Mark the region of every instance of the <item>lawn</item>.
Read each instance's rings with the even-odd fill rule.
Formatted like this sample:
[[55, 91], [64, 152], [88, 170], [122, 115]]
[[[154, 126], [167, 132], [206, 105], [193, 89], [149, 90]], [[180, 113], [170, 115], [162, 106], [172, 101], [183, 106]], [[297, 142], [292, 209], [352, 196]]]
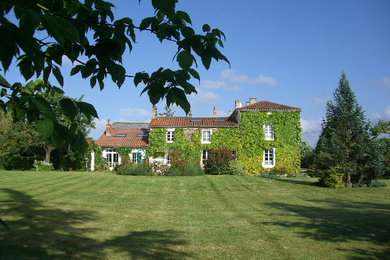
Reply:
[[226, 176], [170, 177], [147, 177], [119, 176], [110, 173], [12, 172], [0, 172], [0, 215], [9, 225], [12, 231], [8, 232], [0, 225], [0, 259], [51, 259], [56, 258], [71, 259], [138, 259], [148, 258], [165, 259], [190, 258], [203, 259], [210, 258], [225, 259], [229, 258], [248, 259], [337, 259], [390, 258], [390, 180], [383, 180], [389, 185], [385, 188], [335, 189], [324, 188], [313, 185], [315, 178], [296, 178], [275, 180], [252, 177]]

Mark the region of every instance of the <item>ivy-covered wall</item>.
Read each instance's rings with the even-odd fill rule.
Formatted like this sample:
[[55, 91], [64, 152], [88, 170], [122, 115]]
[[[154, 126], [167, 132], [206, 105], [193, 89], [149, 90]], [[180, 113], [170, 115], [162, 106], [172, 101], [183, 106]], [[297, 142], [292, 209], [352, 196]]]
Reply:
[[[267, 171], [262, 165], [264, 149], [269, 149], [276, 148], [276, 164], [275, 169], [285, 168], [288, 172], [295, 174], [300, 173], [300, 150], [299, 145], [301, 138], [300, 115], [298, 111], [286, 112], [262, 112], [240, 111], [240, 128], [212, 128], [212, 140], [211, 144], [201, 144], [201, 132], [203, 128], [175, 128], [175, 141], [172, 143], [166, 143], [166, 136], [167, 128], [152, 128], [149, 134], [149, 140], [150, 146], [148, 152], [148, 156], [159, 157], [163, 157], [166, 150], [175, 150], [183, 152], [184, 159], [195, 163], [199, 163], [201, 158], [202, 150], [209, 149], [213, 147], [227, 147], [238, 152], [238, 159], [248, 175], [255, 175]], [[274, 140], [270, 141], [265, 140], [263, 126], [266, 124], [273, 124], [274, 128]]]
[[[240, 114], [240, 142], [242, 147], [238, 148], [239, 161], [249, 175], [256, 175], [260, 172], [266, 171], [262, 165], [264, 149], [276, 148], [276, 164], [275, 169], [279, 169], [283, 168], [293, 174], [300, 174], [300, 147], [301, 137], [300, 114], [298, 111], [284, 112], [279, 111], [267, 112], [256, 112], [242, 111]], [[263, 125], [272, 123], [274, 127], [274, 140], [265, 140]]]

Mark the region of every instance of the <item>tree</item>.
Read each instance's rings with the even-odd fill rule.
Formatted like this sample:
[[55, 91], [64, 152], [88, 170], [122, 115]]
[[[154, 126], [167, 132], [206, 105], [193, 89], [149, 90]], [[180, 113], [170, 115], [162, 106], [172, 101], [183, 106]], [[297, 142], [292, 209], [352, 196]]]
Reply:
[[[203, 33], [198, 35], [192, 27], [190, 16], [185, 12], [176, 9], [177, 0], [151, 0], [152, 5], [155, 11], [154, 16], [144, 18], [139, 25], [135, 25], [131, 18], [127, 17], [115, 20], [113, 11], [114, 5], [108, 1], [100, 0], [87, 0], [83, 3], [79, 0], [0, 0], [0, 35], [7, 35], [0, 42], [0, 60], [6, 72], [15, 57], [19, 70], [26, 80], [41, 76], [46, 83], [50, 75], [54, 75], [60, 85], [64, 86], [64, 80], [60, 69], [63, 57], [70, 59], [73, 64], [71, 75], [80, 74], [84, 78], [89, 80], [92, 88], [98, 83], [100, 88], [104, 89], [104, 81], [109, 75], [119, 88], [124, 84], [127, 78], [132, 78], [136, 87], [142, 82], [145, 86], [142, 92], [148, 94], [150, 101], [153, 105], [165, 98], [167, 105], [176, 104], [187, 113], [191, 110], [186, 95], [196, 93], [196, 88], [190, 83], [191, 79], [201, 80], [198, 72], [194, 69], [198, 64], [199, 58], [205, 68], [209, 69], [212, 59], [230, 61], [220, 52], [219, 48], [223, 47], [224, 33], [218, 29], [212, 29], [207, 23], [202, 26]], [[136, 32], [144, 31], [154, 34], [159, 41], [172, 43], [177, 46], [177, 52], [173, 56], [181, 69], [175, 70], [160, 67], [157, 71], [151, 73], [143, 72], [136, 72], [130, 75], [122, 65], [122, 58], [126, 50], [131, 51], [136, 40]], [[0, 106], [4, 109], [14, 108], [18, 105], [18, 110], [27, 112], [21, 104], [12, 104], [9, 95], [21, 95], [20, 84], [9, 84], [4, 77], [0, 76], [1, 96], [6, 102], [0, 98]], [[43, 123], [44, 127], [38, 128], [44, 135], [55, 136], [61, 134], [57, 128], [53, 128], [51, 123]], [[13, 23], [8, 17], [15, 16], [18, 23]], [[35, 117], [40, 117], [40, 112], [35, 110]], [[93, 114], [90, 108], [86, 113]]]
[[[364, 184], [368, 185], [382, 173], [381, 154], [377, 142], [371, 138], [369, 125], [366, 120], [362, 109], [357, 102], [355, 96], [350, 87], [345, 73], [343, 72], [337, 88], [334, 93], [334, 100], [328, 102], [327, 107], [326, 117], [323, 122], [322, 131], [315, 152], [315, 168], [321, 172], [320, 176], [323, 182], [330, 179], [334, 180], [343, 181], [346, 185], [357, 184]], [[328, 175], [333, 174], [340, 176], [339, 179]]]
[[[41, 154], [41, 149], [45, 150], [45, 162], [51, 162], [50, 157], [51, 152], [55, 149], [65, 150], [57, 155], [57, 161], [62, 162], [70, 156], [76, 160], [81, 156], [84, 160], [84, 152], [86, 148], [85, 136], [93, 125], [93, 117], [81, 112], [82, 108], [92, 106], [83, 102], [82, 97], [75, 99], [65, 96], [63, 91], [40, 80], [30, 82], [25, 86], [19, 87], [23, 95], [10, 97], [15, 103], [19, 102], [25, 106], [29, 112], [35, 109], [41, 109], [42, 115], [36, 118], [32, 117], [29, 124], [24, 118], [31, 115], [24, 115], [17, 121], [13, 122], [9, 114], [14, 113], [18, 117], [19, 109], [8, 109], [7, 114], [2, 113], [2, 134], [0, 138], [0, 150], [3, 156], [7, 156], [8, 160], [15, 161], [17, 166], [17, 160], [23, 160], [22, 157], [27, 157], [35, 159], [42, 159], [37, 155]], [[44, 133], [50, 126], [57, 129], [63, 135], [53, 137]], [[30, 163], [27, 163], [24, 168], [29, 168]], [[38, 131], [40, 127], [44, 131]], [[81, 154], [79, 156], [74, 156], [75, 154]]]
[[300, 145], [301, 153], [301, 167], [304, 168], [310, 168], [308, 167], [312, 164], [313, 160], [314, 149], [311, 146], [307, 141], [302, 141]]
[[371, 131], [374, 136], [380, 139], [378, 139], [378, 140], [383, 156], [384, 160], [383, 163], [385, 167], [385, 175], [389, 176], [390, 174], [390, 140], [389, 136], [390, 132], [390, 121], [379, 120], [372, 128]]
[[0, 153], [1, 163], [3, 167], [9, 170], [12, 169], [20, 169], [27, 170], [31, 169], [33, 164], [34, 160], [39, 160], [43, 153], [41, 148], [45, 145], [45, 142], [34, 126], [21, 121], [15, 122], [10, 121], [7, 128], [0, 130]]
[[176, 111], [172, 111], [171, 107], [167, 106], [166, 104], [164, 108], [165, 112], [161, 113], [159, 113], [160, 116], [169, 117], [173, 117], [175, 112]]

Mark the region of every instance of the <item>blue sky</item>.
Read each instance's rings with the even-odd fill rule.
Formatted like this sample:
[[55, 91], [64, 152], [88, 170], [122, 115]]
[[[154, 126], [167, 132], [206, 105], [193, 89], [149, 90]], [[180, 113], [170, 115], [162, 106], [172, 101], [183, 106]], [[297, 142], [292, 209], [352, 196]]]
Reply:
[[[302, 108], [302, 117], [303, 139], [314, 145], [320, 132], [321, 121], [325, 114], [326, 102], [332, 98], [334, 90], [337, 86], [342, 70], [346, 72], [359, 103], [366, 112], [366, 117], [372, 121], [380, 119], [390, 120], [390, 0], [342, 1], [337, 0], [318, 1], [306, 0], [284, 1], [279, 0], [269, 1], [252, 0], [244, 1], [218, 0], [180, 0], [177, 9], [189, 12], [195, 29], [200, 32], [202, 24], [206, 23], [223, 31], [227, 37], [223, 51], [231, 63], [231, 69], [225, 62], [213, 63], [209, 71], [199, 66], [201, 83], [193, 82], [198, 88], [198, 94], [190, 97], [193, 116], [210, 116], [214, 105], [221, 116], [228, 115], [229, 111], [234, 109], [234, 100], [239, 99], [244, 104], [250, 97]], [[65, 77], [64, 93], [75, 98], [85, 94], [84, 100], [93, 104], [97, 110], [100, 118], [96, 123], [97, 128], [91, 131], [91, 136], [96, 139], [103, 133], [107, 118], [113, 121], [149, 121], [151, 117], [151, 105], [146, 94], [141, 96], [142, 87], [135, 88], [131, 79], [119, 89], [107, 79], [105, 88], [102, 92], [98, 88], [90, 89], [89, 80], [84, 80], [79, 76], [69, 77], [71, 65], [66, 59], [62, 70]], [[136, 44], [132, 53], [125, 56], [124, 64], [130, 73], [141, 71], [151, 72], [161, 66], [178, 68], [172, 58], [176, 51], [174, 44], [167, 42], [162, 44], [146, 31], [138, 34]], [[117, 7], [114, 12], [117, 18], [128, 16], [133, 18], [136, 24], [144, 17], [153, 15], [153, 11], [148, 0], [143, 0], [139, 5], [137, 0], [127, 1], [112, 1]], [[13, 67], [7, 72], [6, 77], [10, 82], [23, 81], [18, 71]], [[174, 107], [175, 115], [185, 115], [180, 109]], [[161, 102], [158, 106], [161, 113], [164, 106]], [[58, 84], [53, 77], [51, 83]]]

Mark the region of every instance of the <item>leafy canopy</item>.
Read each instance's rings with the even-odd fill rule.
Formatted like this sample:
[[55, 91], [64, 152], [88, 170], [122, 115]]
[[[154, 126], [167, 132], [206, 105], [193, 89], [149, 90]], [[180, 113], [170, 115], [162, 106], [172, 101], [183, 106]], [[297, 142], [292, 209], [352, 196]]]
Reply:
[[[64, 79], [60, 69], [64, 57], [70, 59], [73, 64], [71, 75], [80, 74], [84, 79], [89, 79], [91, 88], [97, 84], [103, 90], [105, 79], [110, 76], [112, 81], [120, 88], [125, 83], [127, 78], [131, 78], [136, 86], [142, 82], [145, 86], [142, 93], [147, 93], [151, 103], [155, 104], [165, 98], [167, 105], [176, 104], [187, 113], [191, 110], [186, 95], [196, 93], [196, 89], [190, 82], [191, 78], [201, 80], [196, 69], [199, 58], [205, 68], [209, 69], [212, 59], [230, 62], [218, 49], [223, 46], [224, 33], [217, 29], [213, 29], [207, 24], [202, 26], [203, 33], [199, 34], [192, 28], [190, 16], [185, 12], [176, 9], [177, 0], [152, 0], [151, 3], [155, 11], [154, 16], [144, 18], [140, 24], [136, 25], [131, 18], [127, 17], [119, 19], [115, 19], [113, 11], [114, 5], [108, 1], [98, 0], [86, 0], [82, 2], [78, 0], [0, 0], [0, 34], [5, 36], [0, 42], [0, 60], [3, 68], [6, 72], [15, 59], [19, 69], [25, 80], [30, 80], [33, 76], [40, 77], [46, 82], [52, 73], [60, 85], [64, 86]], [[156, 71], [150, 73], [144, 72], [135, 72], [129, 73], [122, 64], [122, 58], [126, 50], [131, 52], [136, 42], [136, 32], [147, 31], [153, 33], [160, 42], [166, 41], [177, 45], [177, 51], [174, 57], [181, 69], [175, 70], [161, 67]], [[1, 92], [3, 98], [7, 91], [13, 91], [8, 84], [4, 84], [4, 78], [0, 78], [2, 88]], [[47, 126], [52, 125], [52, 121], [48, 120], [39, 123]], [[18, 23], [14, 23], [8, 18], [14, 15]], [[73, 105], [73, 109], [68, 111], [71, 117], [76, 109]], [[0, 104], [5, 108], [4, 102], [0, 99]]]

